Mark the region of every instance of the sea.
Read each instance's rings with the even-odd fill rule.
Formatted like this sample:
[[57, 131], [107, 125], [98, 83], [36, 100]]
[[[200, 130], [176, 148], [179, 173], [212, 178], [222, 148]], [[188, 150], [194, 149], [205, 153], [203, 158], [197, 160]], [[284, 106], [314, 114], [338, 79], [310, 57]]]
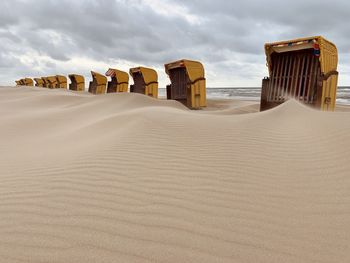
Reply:
[[[261, 88], [253, 87], [237, 87], [233, 88], [227, 87], [229, 88], [207, 88], [207, 98], [212, 99], [232, 99], [247, 100], [260, 101], [261, 92]], [[337, 94], [337, 104], [350, 105], [350, 87], [338, 87]], [[160, 87], [159, 92], [159, 97], [166, 97], [166, 89]]]

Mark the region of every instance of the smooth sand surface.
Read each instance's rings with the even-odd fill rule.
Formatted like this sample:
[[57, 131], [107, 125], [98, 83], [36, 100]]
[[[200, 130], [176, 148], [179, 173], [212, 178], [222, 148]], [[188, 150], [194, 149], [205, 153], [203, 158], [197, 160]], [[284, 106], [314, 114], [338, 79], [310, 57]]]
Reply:
[[[18, 87], [0, 89], [0, 262], [85, 262], [296, 262], [350, 262], [350, 112], [325, 113], [313, 110], [294, 101], [290, 101], [272, 110], [259, 113], [256, 102], [210, 101], [206, 111], [191, 111], [175, 101], [156, 100], [139, 94], [113, 94], [97, 96], [60, 90]], [[348, 107], [343, 106], [340, 110], [347, 111]]]

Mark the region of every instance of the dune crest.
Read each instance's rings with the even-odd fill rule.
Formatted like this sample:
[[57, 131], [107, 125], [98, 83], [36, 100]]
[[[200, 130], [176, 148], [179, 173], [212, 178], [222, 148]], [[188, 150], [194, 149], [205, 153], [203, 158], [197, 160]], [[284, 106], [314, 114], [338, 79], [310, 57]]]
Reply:
[[97, 96], [82, 93], [31, 88], [0, 88], [0, 95], [0, 233], [0, 261], [9, 262], [278, 262], [348, 262], [350, 258], [348, 247], [350, 240], [350, 161], [350, 112], [325, 113], [308, 108], [295, 101], [291, 101], [263, 113], [237, 114], [254, 111], [255, 106], [242, 102], [242, 109], [229, 105], [215, 111], [190, 111], [178, 102], [157, 100], [136, 94], [112, 94]]

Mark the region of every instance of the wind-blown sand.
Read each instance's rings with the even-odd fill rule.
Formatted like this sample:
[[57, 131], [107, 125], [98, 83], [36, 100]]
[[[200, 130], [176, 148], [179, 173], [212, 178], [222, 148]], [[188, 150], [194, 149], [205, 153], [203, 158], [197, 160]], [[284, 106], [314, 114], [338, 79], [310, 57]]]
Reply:
[[[19, 88], [0, 88], [0, 262], [223, 262], [350, 262], [350, 112], [325, 113], [310, 109], [294, 101], [290, 101], [270, 111], [258, 113], [258, 104], [249, 102], [211, 101], [206, 111], [190, 111], [175, 101], [162, 101], [135, 94], [114, 94], [97, 96], [60, 90], [21, 87]], [[348, 111], [349, 107], [339, 107], [343, 111]]]

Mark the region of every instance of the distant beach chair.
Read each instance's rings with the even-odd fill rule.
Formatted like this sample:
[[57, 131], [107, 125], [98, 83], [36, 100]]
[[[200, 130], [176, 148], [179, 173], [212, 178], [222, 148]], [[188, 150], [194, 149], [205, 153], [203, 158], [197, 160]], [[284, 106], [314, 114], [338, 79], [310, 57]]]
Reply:
[[41, 78], [43, 81], [43, 87], [48, 88], [49, 88], [49, 80], [48, 82], [47, 77], [43, 77]]
[[108, 77], [111, 77], [111, 81], [108, 82], [107, 91], [107, 93], [126, 92], [128, 92], [129, 78], [129, 76], [127, 72], [121, 71], [116, 69], [112, 69], [110, 68], [106, 73], [105, 75]]
[[262, 83], [261, 104], [261, 111], [272, 108], [284, 102], [289, 98], [293, 98], [304, 103], [325, 111], [333, 111], [335, 108], [338, 77], [337, 67], [338, 63], [338, 54], [336, 46], [322, 37], [319, 36], [265, 44], [265, 50], [269, 72], [269, 77], [264, 79]]
[[34, 86], [34, 83], [33, 79], [29, 78], [25, 78], [24, 81], [24, 85], [27, 86]]
[[37, 87], [43, 87], [44, 82], [42, 78], [34, 78], [36, 88]]
[[89, 89], [88, 91], [93, 94], [105, 94], [106, 92], [107, 77], [103, 75], [93, 71], [91, 71], [91, 74], [93, 79], [89, 84]]
[[69, 89], [71, 90], [78, 91], [84, 91], [85, 89], [85, 80], [84, 76], [75, 74], [71, 74], [70, 73], [69, 78], [71, 82], [69, 85]]
[[129, 72], [133, 79], [134, 83], [135, 84], [130, 86], [130, 92], [143, 94], [149, 96], [156, 98], [158, 98], [158, 76], [156, 71], [150, 68], [142, 67], [138, 67], [134, 68], [131, 68]]
[[56, 87], [59, 88], [67, 89], [67, 77], [62, 75], [56, 75], [57, 82], [56, 83]]
[[200, 62], [187, 60], [179, 60], [165, 65], [165, 70], [171, 80], [171, 84], [167, 86], [167, 99], [171, 99], [176, 100], [181, 102], [191, 109], [199, 109], [206, 106], [206, 83], [204, 67]]
[[48, 76], [50, 77], [46, 77], [46, 78], [48, 85], [47, 87], [51, 89], [56, 89], [57, 87], [57, 80], [56, 76]]

